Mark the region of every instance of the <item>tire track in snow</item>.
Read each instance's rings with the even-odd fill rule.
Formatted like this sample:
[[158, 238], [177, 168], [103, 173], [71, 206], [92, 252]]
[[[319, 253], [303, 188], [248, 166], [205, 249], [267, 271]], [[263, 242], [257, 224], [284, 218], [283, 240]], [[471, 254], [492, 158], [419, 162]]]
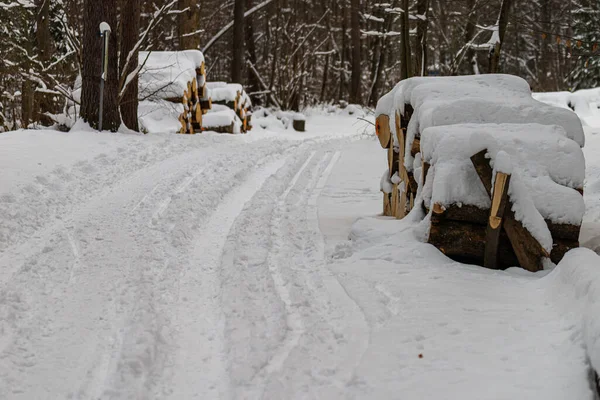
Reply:
[[[281, 369], [285, 361], [291, 352], [297, 345], [301, 336], [305, 330], [301, 314], [292, 306], [292, 298], [286, 281], [283, 276], [281, 271], [276, 262], [275, 263], [270, 254], [268, 261], [269, 270], [279, 297], [284, 304], [286, 311], [287, 332], [283, 343], [277, 352], [268, 362], [256, 375], [262, 377], [263, 380], [267, 379], [273, 373]], [[279, 227], [285, 207], [285, 203], [291, 191], [296, 185], [298, 181], [305, 171], [316, 154], [316, 151], [312, 151], [309, 157], [301, 167], [293, 178], [283, 194], [279, 197], [277, 207], [277, 215], [273, 220], [271, 224], [272, 228]], [[324, 161], [328, 154], [324, 154], [317, 166]], [[281, 232], [276, 231], [277, 235], [281, 236]]]
[[238, 187], [231, 192], [218, 207], [202, 230], [203, 234], [196, 238], [189, 265], [182, 274], [179, 292], [179, 304], [177, 312], [179, 328], [177, 339], [178, 349], [173, 368], [175, 372], [171, 383], [172, 391], [168, 397], [175, 399], [208, 398], [224, 398], [229, 389], [223, 343], [222, 330], [224, 326], [224, 316], [218, 312], [218, 298], [220, 291], [220, 280], [217, 272], [220, 267], [224, 247], [230, 231], [247, 203], [261, 188], [266, 181], [284, 166], [289, 155], [269, 163], [252, 174]]

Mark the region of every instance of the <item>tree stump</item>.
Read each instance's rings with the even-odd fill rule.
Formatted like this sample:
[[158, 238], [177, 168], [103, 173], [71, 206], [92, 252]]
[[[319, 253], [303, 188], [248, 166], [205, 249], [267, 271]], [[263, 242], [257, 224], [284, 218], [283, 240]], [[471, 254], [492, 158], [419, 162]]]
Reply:
[[299, 132], [305, 132], [305, 122], [307, 122], [303, 119], [294, 119], [293, 122], [293, 129]]

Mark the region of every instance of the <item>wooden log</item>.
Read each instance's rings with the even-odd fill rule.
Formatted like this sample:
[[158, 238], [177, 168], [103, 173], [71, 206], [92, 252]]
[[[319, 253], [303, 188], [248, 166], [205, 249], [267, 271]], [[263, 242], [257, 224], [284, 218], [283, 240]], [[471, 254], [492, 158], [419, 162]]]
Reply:
[[392, 188], [391, 200], [392, 216], [397, 218], [397, 217], [399, 213], [399, 203], [400, 205], [399, 199], [399, 195], [398, 186], [396, 183]]
[[203, 115], [202, 109], [199, 102], [197, 103], [196, 103], [194, 111], [194, 122], [198, 123], [200, 126], [202, 125]]
[[471, 160], [481, 181], [489, 196], [491, 196], [492, 187], [491, 186], [493, 171], [489, 163], [489, 161], [485, 156], [488, 150], [486, 149], [472, 156]]
[[195, 78], [193, 78], [192, 81], [191, 89], [192, 97], [192, 102], [196, 103], [199, 99], [198, 89], [197, 82]]
[[484, 266], [491, 269], [497, 269], [497, 256], [500, 234], [502, 230], [502, 223], [505, 212], [506, 205], [508, 201], [508, 190], [510, 182], [510, 175], [502, 173], [497, 173], [494, 183], [494, 187], [492, 195], [492, 202], [490, 214], [486, 231], [486, 236], [484, 262]]
[[[463, 205], [453, 204], [451, 205], [443, 206], [443, 218], [450, 220], [467, 222], [486, 226], [490, 212], [490, 209], [484, 209], [471, 205]], [[545, 220], [551, 234], [554, 239], [562, 239], [570, 241], [578, 241], [581, 227], [577, 225], [565, 224], [559, 224], [553, 223], [549, 220]], [[429, 214], [429, 209], [425, 206], [424, 207], [425, 212]]]
[[396, 218], [399, 219], [403, 219], [407, 214], [408, 205], [407, 200], [408, 200], [406, 194], [406, 184], [403, 184], [402, 188], [404, 188], [399, 194], [398, 209], [397, 207]]
[[233, 134], [234, 132], [235, 123], [233, 121], [230, 125], [220, 126], [211, 126], [203, 127], [203, 131], [213, 131], [219, 133], [226, 133]]
[[382, 191], [383, 195], [383, 216], [392, 216], [393, 212], [391, 207], [390, 194], [386, 193]]
[[405, 104], [405, 108], [404, 113], [402, 117], [402, 125], [401, 127], [405, 129], [408, 128], [409, 123], [414, 111], [412, 106], [409, 104]]
[[[532, 272], [536, 272], [543, 269], [543, 258], [550, 256], [535, 238], [534, 238], [528, 230], [524, 228], [521, 222], [516, 220], [512, 207], [512, 202], [509, 200], [504, 217], [503, 227], [508, 236], [519, 261], [521, 267]], [[487, 150], [483, 150], [470, 158], [487, 192], [491, 197], [492, 177], [493, 172], [488, 159], [484, 158]]]
[[209, 97], [208, 99], [200, 99], [200, 105], [204, 114], [205, 114], [209, 111], [208, 110], [212, 109], [212, 101]]
[[208, 91], [206, 85], [205, 85], [198, 87], [198, 97], [201, 99], [207, 99], [208, 97]]
[[[442, 220], [437, 223], [431, 225], [428, 242], [438, 248], [443, 253], [454, 260], [479, 265], [483, 265], [485, 250], [485, 241], [486, 227], [462, 222], [458, 222], [445, 220]], [[504, 269], [520, 265], [506, 234], [503, 230], [500, 234], [498, 247], [497, 268]]]
[[[483, 209], [470, 205], [461, 205], [453, 204], [448, 206], [444, 206], [436, 203], [433, 208], [434, 209], [442, 210], [438, 213], [440, 217], [445, 219], [462, 222], [466, 222], [486, 226], [490, 211], [489, 209]], [[433, 219], [437, 213], [433, 213], [432, 218]]]
[[554, 239], [553, 247], [550, 254], [550, 258], [553, 263], [558, 264], [562, 259], [566, 253], [572, 249], [579, 247], [579, 241], [573, 241], [562, 239]]
[[389, 146], [391, 147], [388, 147], [387, 157], [388, 161], [388, 166], [389, 174], [390, 178], [391, 178], [393, 174], [392, 172], [394, 168], [393, 161], [394, 163], [394, 153], [393, 146]]
[[180, 134], [185, 134], [187, 131], [187, 124], [184, 117], [184, 113], [179, 116], [179, 121], [181, 125], [181, 127], [179, 131]]
[[577, 225], [567, 224], [559, 224], [546, 220], [549, 229], [552, 235], [553, 239], [563, 239], [568, 241], [577, 242], [579, 239], [580, 234], [581, 226]]
[[381, 147], [386, 149], [390, 147], [390, 142], [391, 136], [389, 124], [389, 116], [381, 114], [376, 119], [376, 134], [379, 140]]
[[430, 168], [430, 164], [429, 163], [422, 160], [422, 172], [421, 183], [424, 187], [426, 181], [428, 172]]
[[402, 132], [402, 118], [400, 114], [396, 111], [395, 114], [395, 123], [396, 133], [399, 138], [400, 135], [401, 130]]
[[412, 143], [411, 152], [411, 156], [414, 157], [419, 153], [420, 153], [420, 139], [416, 138], [415, 138]]
[[414, 177], [414, 176], [413, 172], [408, 172], [408, 181], [409, 193], [415, 197], [418, 190], [418, 184]]

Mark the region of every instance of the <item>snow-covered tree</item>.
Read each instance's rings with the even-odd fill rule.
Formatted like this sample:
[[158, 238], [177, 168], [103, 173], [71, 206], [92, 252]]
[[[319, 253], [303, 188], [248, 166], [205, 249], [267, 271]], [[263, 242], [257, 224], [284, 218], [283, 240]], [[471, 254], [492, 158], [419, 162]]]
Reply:
[[596, 1], [585, 1], [581, 8], [575, 9], [573, 13], [574, 19], [574, 24], [575, 54], [580, 53], [577, 57], [574, 69], [570, 76], [572, 89], [591, 88], [600, 86], [600, 52], [598, 46], [600, 42], [600, 2]]

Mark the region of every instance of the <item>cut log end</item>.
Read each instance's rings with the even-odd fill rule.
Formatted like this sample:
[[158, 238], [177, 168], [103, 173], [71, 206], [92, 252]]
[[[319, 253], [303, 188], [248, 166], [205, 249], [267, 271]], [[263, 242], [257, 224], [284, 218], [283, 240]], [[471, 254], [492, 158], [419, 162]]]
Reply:
[[380, 144], [382, 148], [387, 149], [390, 145], [391, 134], [389, 124], [389, 116], [381, 114], [376, 119], [376, 133], [379, 139]]

